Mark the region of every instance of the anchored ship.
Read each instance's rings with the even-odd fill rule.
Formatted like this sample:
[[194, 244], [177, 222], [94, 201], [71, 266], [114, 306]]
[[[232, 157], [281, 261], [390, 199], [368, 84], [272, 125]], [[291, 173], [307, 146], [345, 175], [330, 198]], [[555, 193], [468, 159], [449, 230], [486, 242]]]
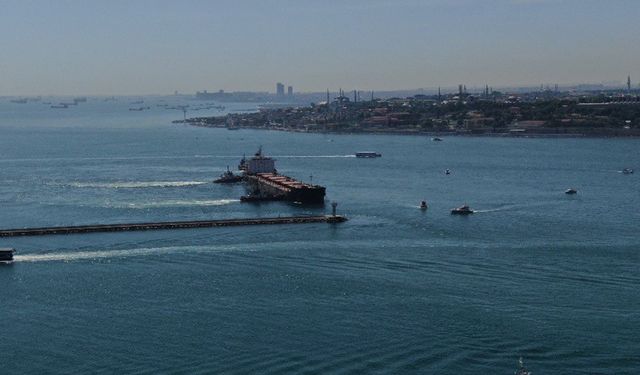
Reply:
[[278, 173], [275, 167], [275, 159], [263, 155], [261, 146], [253, 157], [247, 160], [244, 156], [241, 162], [241, 168], [245, 173], [245, 179], [249, 193], [248, 195], [241, 197], [241, 201], [246, 202], [282, 200], [307, 204], [323, 204], [326, 191], [325, 187], [299, 181], [293, 178]]

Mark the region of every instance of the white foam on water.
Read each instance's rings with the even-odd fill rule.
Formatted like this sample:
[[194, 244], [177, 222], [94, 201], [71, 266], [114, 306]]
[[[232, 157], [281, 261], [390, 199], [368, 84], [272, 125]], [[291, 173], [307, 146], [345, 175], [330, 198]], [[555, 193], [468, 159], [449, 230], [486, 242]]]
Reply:
[[276, 158], [355, 158], [355, 154], [350, 154], [346, 155], [278, 155], [272, 157]]
[[111, 258], [115, 258], [132, 257], [163, 254], [179, 252], [199, 252], [208, 251], [215, 252], [235, 250], [238, 248], [232, 245], [228, 246], [182, 246], [164, 247], [142, 248], [118, 250], [105, 250], [87, 251], [65, 252], [55, 252], [43, 254], [14, 255], [14, 262], [52, 262], [59, 261], [66, 262], [82, 260], [89, 260]]
[[123, 204], [115, 206], [111, 206], [109, 207], [128, 208], [135, 208], [140, 209], [151, 208], [174, 207], [208, 206], [221, 206], [240, 202], [240, 199], [219, 199], [217, 200], [174, 200], [156, 201], [135, 203]]
[[165, 187], [182, 187], [203, 185], [209, 183], [209, 181], [120, 181], [116, 182], [73, 182], [67, 185], [74, 187], [81, 188], [99, 188], [122, 189]]

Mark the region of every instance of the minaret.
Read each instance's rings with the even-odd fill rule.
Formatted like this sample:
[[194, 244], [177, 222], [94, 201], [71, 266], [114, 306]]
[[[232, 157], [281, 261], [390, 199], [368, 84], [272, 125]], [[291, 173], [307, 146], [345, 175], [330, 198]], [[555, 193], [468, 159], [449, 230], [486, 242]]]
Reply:
[[441, 89], [439, 85], [438, 90], [438, 101], [441, 101]]
[[329, 105], [330, 98], [329, 95], [330, 95], [329, 93], [329, 89], [327, 89], [326, 97], [327, 105]]
[[631, 91], [631, 82], [630, 75], [628, 75], [627, 84], [628, 91]]
[[353, 91], [354, 103], [357, 103], [357, 91], [355, 90]]

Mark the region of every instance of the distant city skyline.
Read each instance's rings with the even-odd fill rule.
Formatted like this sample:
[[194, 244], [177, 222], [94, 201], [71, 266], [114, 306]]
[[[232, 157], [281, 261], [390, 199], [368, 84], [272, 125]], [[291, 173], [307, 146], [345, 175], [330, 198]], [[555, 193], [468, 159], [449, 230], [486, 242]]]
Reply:
[[346, 2], [328, 0], [324, 2], [283, 0], [243, 1], [211, 1], [197, 0], [179, 2], [160, 0], [83, 2], [74, 0], [24, 2], [11, 0], [3, 3], [3, 11], [0, 15], [0, 45], [3, 55], [0, 65], [0, 95], [132, 95], [186, 93], [208, 90], [275, 92], [275, 82], [283, 82], [283, 95], [293, 86], [296, 92], [320, 92], [341, 87], [346, 90], [406, 90], [423, 88], [452, 87], [463, 84], [469, 87], [563, 86], [585, 83], [613, 83], [626, 87], [628, 75], [634, 88], [640, 80], [640, 51], [637, 47], [640, 34], [636, 18], [640, 11], [638, 0], [357, 0]]

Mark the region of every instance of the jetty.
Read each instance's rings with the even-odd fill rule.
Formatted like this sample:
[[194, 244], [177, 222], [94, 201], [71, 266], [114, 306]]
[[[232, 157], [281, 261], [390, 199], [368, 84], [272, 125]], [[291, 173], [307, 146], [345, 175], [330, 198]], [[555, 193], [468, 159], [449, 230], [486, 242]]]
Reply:
[[38, 236], [86, 233], [157, 230], [187, 229], [194, 228], [226, 227], [233, 226], [289, 224], [319, 223], [323, 222], [328, 223], [339, 223], [347, 221], [346, 217], [339, 215], [322, 215], [318, 216], [296, 216], [261, 218], [226, 219], [216, 220], [184, 221], [112, 224], [47, 227], [10, 229], [0, 230], [0, 237]]

